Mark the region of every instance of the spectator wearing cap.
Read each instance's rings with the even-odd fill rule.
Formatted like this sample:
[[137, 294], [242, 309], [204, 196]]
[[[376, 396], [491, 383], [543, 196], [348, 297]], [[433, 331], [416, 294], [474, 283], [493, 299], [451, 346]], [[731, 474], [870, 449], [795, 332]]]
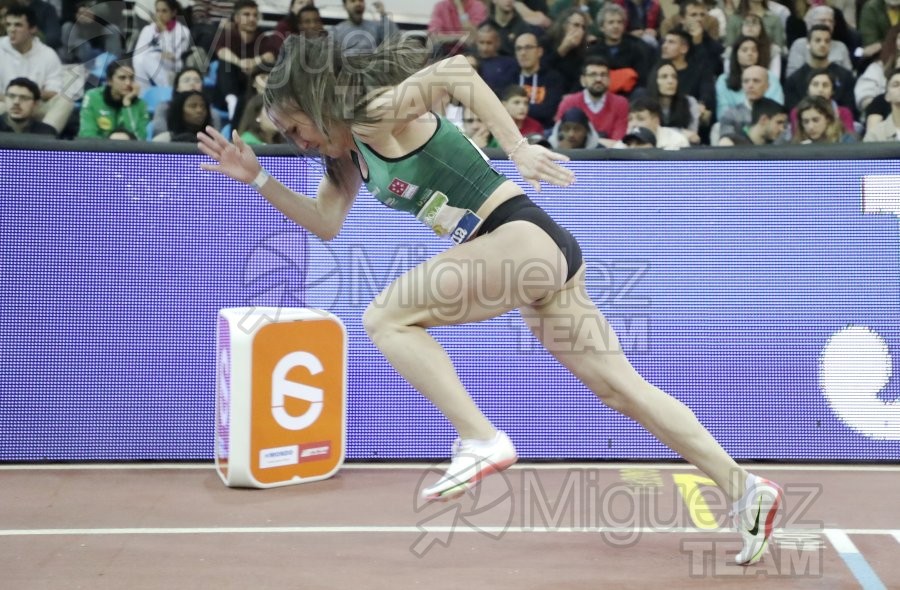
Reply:
[[54, 128], [34, 118], [41, 100], [40, 90], [36, 83], [26, 78], [15, 78], [7, 85], [5, 98], [8, 109], [6, 113], [0, 117], [0, 133], [31, 134], [56, 136], [57, 132]]
[[669, 127], [663, 127], [660, 122], [661, 116], [661, 108], [658, 102], [652, 98], [644, 97], [632, 101], [629, 109], [628, 122], [628, 128], [634, 128], [639, 127], [649, 129], [654, 135], [656, 139], [655, 146], [664, 149], [677, 149], [689, 147], [690, 143], [686, 136], [677, 129]]
[[646, 127], [632, 127], [623, 137], [620, 143], [615, 146], [621, 148], [655, 148], [657, 139], [654, 133]]
[[559, 106], [555, 119], [559, 121], [570, 108], [578, 108], [586, 114], [592, 126], [600, 136], [617, 141], [623, 137], [627, 129], [628, 109], [628, 101], [624, 98], [608, 91], [610, 70], [607, 61], [599, 56], [591, 56], [586, 59], [582, 70], [581, 81], [584, 90], [564, 96]]
[[592, 149], [600, 146], [600, 138], [592, 126], [586, 114], [578, 108], [571, 108], [564, 113], [562, 117], [554, 126], [549, 136], [549, 145], [554, 149]]

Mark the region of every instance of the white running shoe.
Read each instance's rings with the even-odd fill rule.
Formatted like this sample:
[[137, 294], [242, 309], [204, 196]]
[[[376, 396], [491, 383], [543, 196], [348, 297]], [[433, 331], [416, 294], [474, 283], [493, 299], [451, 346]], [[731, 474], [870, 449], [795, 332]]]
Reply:
[[426, 500], [437, 500], [444, 501], [457, 498], [476, 485], [487, 475], [501, 471], [511, 466], [517, 461], [518, 457], [515, 447], [504, 432], [498, 431], [491, 440], [457, 439], [454, 445], [451, 463], [443, 477], [436, 483], [422, 491], [422, 497]]
[[734, 510], [732, 514], [735, 526], [741, 534], [743, 542], [743, 548], [734, 559], [738, 565], [752, 565], [759, 561], [765, 552], [769, 539], [773, 533], [775, 516], [783, 498], [783, 490], [772, 481], [749, 474], [745, 495], [735, 505]]

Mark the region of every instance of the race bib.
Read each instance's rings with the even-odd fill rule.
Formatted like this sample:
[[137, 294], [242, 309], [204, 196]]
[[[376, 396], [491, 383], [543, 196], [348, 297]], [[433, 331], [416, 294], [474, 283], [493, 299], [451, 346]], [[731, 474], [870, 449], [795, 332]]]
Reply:
[[458, 244], [463, 242], [471, 236], [480, 225], [482, 220], [479, 216], [470, 210], [450, 206], [448, 197], [440, 191], [435, 191], [431, 197], [421, 208], [416, 218], [428, 226], [439, 236], [443, 238], [449, 237], [453, 241]]

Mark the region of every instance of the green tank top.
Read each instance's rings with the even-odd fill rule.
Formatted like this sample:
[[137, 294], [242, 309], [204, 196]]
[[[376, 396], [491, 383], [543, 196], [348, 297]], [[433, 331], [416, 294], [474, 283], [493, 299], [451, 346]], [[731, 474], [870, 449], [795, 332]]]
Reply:
[[[449, 237], [458, 243], [473, 235], [481, 221], [474, 213], [507, 178], [492, 168], [486, 156], [451, 122], [437, 115], [437, 128], [433, 135], [422, 147], [401, 158], [389, 158], [379, 155], [366, 144], [354, 138], [358, 150], [362, 154], [368, 169], [368, 176], [363, 175], [363, 180], [370, 192], [383, 204], [393, 209], [410, 213], [431, 227], [440, 236]], [[360, 164], [354, 151], [352, 157], [358, 168]]]

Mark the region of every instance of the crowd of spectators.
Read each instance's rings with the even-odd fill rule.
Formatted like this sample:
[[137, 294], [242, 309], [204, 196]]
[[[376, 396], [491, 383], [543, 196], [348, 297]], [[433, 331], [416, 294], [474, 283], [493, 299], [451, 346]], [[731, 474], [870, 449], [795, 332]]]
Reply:
[[[784, 143], [842, 143], [900, 140], [900, 0], [699, 0], [527, 0], [437, 0], [426, 30], [410, 31], [426, 38], [435, 58], [463, 54], [502, 102], [528, 139], [557, 149], [647, 147], [681, 149], [696, 145], [760, 145]], [[263, 26], [259, 6], [252, 0], [195, 0], [187, 11], [175, 0], [158, 0], [129, 7], [146, 21], [125, 31], [122, 1], [0, 0], [0, 132], [95, 138], [191, 142], [205, 125], [238, 132], [249, 144], [279, 143], [281, 138], [265, 115], [261, 94], [284, 39], [290, 35], [331, 35], [343, 52], [367, 51], [400, 30], [382, 1], [342, 0], [347, 19], [325, 24], [313, 0], [293, 0], [288, 13], [270, 26]], [[496, 147], [488, 129], [469, 108], [450, 104], [445, 114], [480, 147]]]

